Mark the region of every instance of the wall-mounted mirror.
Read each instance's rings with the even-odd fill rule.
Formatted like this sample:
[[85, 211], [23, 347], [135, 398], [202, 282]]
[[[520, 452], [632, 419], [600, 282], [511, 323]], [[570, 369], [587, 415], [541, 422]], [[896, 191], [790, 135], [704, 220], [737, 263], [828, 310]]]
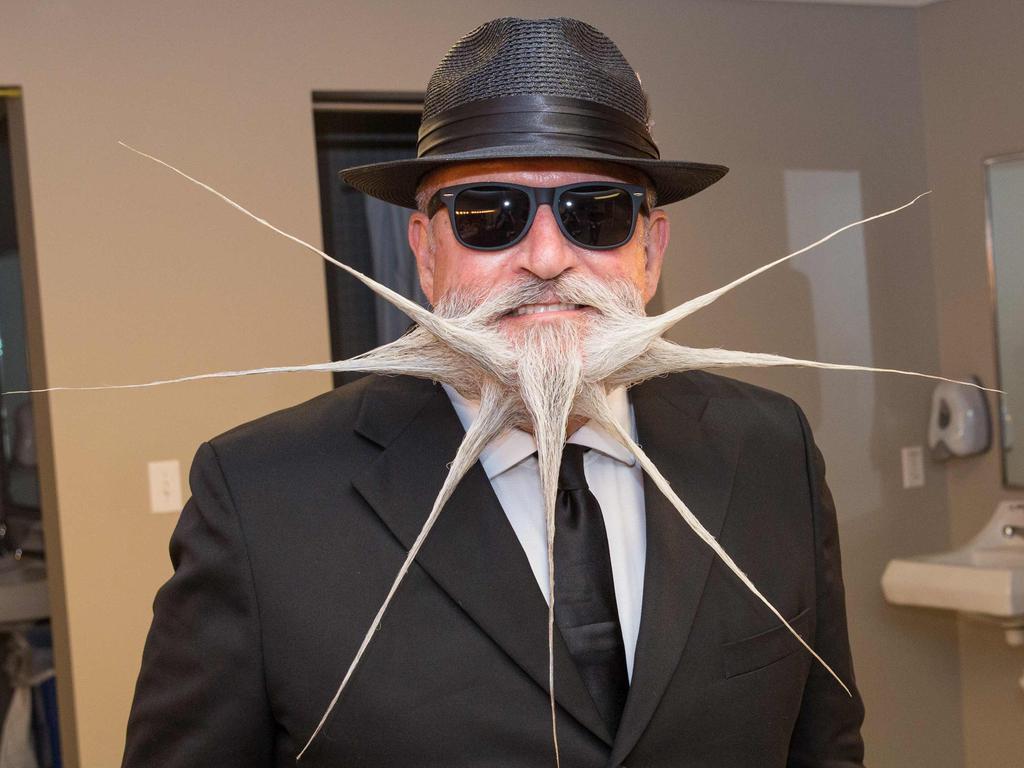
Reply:
[[1001, 397], [1003, 478], [1007, 487], [1024, 487], [1024, 153], [992, 158], [985, 161], [987, 193], [987, 232], [990, 274], [995, 315], [997, 358], [1000, 380], [999, 387], [1007, 393]]

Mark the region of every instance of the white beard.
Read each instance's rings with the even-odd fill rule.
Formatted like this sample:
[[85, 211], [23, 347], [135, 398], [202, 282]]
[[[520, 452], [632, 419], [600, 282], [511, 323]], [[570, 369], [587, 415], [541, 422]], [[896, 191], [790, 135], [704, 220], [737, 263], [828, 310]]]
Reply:
[[[297, 758], [301, 757], [322, 728], [373, 637], [384, 614], [451, 493], [490, 441], [513, 426], [527, 428], [535, 434], [548, 526], [549, 590], [554, 595], [554, 508], [559, 463], [569, 418], [590, 419], [615, 437], [636, 456], [645, 472], [679, 512], [682, 519], [848, 692], [848, 688], [782, 617], [685, 505], [652, 462], [611, 414], [604, 397], [608, 388], [630, 386], [659, 375], [685, 370], [746, 366], [804, 366], [824, 369], [887, 372], [947, 381], [944, 377], [906, 371], [794, 359], [770, 354], [684, 347], [663, 339], [661, 335], [680, 321], [744, 282], [828, 240], [847, 229], [896, 212], [916, 202], [919, 197], [899, 207], [847, 225], [812, 244], [658, 316], [646, 317], [634, 286], [563, 278], [556, 282], [561, 301], [595, 308], [581, 320], [521, 323], [521, 332], [505, 333], [501, 317], [517, 306], [536, 301], [550, 287], [537, 280], [481, 296], [451, 296], [433, 313], [259, 217], [211, 187], [159, 159], [123, 145], [209, 191], [238, 210], [345, 271], [409, 315], [419, 326], [398, 340], [351, 359], [306, 366], [283, 366], [193, 375], [138, 384], [84, 387], [52, 387], [34, 392], [151, 387], [178, 382], [269, 373], [305, 371], [359, 371], [409, 375], [448, 383], [466, 397], [480, 401], [480, 412], [463, 439], [430, 512], [323, 717]], [[555, 755], [558, 762], [552, 644], [554, 600], [550, 601], [548, 619], [550, 704]]]

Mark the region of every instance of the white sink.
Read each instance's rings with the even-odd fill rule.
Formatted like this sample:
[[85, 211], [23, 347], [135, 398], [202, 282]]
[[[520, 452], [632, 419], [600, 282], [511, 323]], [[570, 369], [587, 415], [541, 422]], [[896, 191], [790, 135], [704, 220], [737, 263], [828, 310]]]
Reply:
[[[1024, 619], [1024, 502], [1001, 502], [989, 523], [967, 545], [954, 551], [892, 560], [887, 566], [882, 578], [883, 591], [887, 600], [894, 604], [949, 609], [1006, 620]], [[1010, 526], [1010, 535], [1003, 530]]]
[[1024, 546], [1000, 546], [975, 550], [970, 553], [974, 565], [984, 567], [1019, 569], [1024, 568]]
[[2, 556], [0, 560], [0, 624], [5, 624], [37, 620], [49, 616], [49, 607], [45, 563], [35, 560], [16, 560], [10, 556]]

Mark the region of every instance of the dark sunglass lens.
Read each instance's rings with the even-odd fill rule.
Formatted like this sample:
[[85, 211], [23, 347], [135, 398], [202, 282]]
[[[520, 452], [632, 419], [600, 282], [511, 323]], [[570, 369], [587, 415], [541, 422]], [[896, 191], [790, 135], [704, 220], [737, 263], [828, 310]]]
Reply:
[[478, 186], [459, 192], [454, 203], [454, 226], [460, 238], [466, 245], [479, 248], [499, 248], [507, 246], [523, 232], [529, 218], [530, 208], [530, 197], [522, 190], [500, 186]]
[[566, 231], [570, 237], [583, 246], [604, 248], [622, 245], [627, 241], [633, 226], [634, 204], [629, 191], [621, 188], [595, 185], [575, 188], [562, 193], [558, 205], [558, 212]]

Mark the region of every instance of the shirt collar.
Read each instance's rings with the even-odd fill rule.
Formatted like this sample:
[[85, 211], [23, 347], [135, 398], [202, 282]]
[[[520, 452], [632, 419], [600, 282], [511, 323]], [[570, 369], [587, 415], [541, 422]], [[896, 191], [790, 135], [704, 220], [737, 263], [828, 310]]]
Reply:
[[[496, 477], [533, 455], [537, 450], [533, 435], [515, 428], [493, 439], [482, 451], [479, 459], [489, 479]], [[584, 445], [628, 466], [633, 466], [637, 459], [609, 433], [592, 422], [588, 422], [568, 438], [567, 442]], [[636, 434], [633, 412], [625, 387], [617, 387], [608, 393], [607, 402], [616, 420], [635, 440]], [[478, 414], [479, 403], [465, 398], [449, 385], [442, 384], [464, 428], [468, 430]]]

